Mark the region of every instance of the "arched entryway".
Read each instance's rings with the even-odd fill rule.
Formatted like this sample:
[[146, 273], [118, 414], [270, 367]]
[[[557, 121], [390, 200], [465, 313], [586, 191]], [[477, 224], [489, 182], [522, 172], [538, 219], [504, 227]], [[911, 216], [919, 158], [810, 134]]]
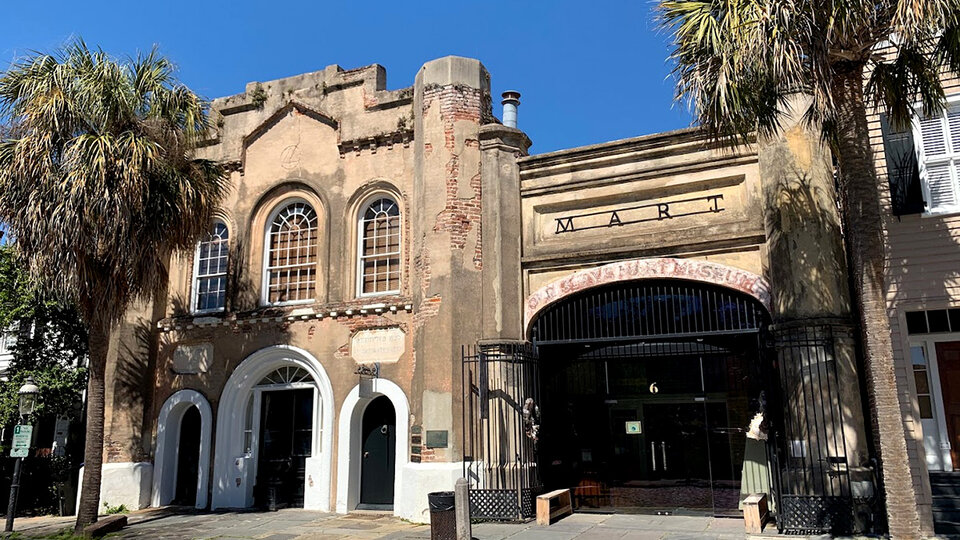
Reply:
[[292, 506], [329, 511], [332, 454], [333, 390], [325, 369], [313, 356], [301, 349], [289, 346], [274, 346], [253, 353], [235, 369], [226, 384], [218, 408], [212, 508], [240, 508], [261, 505]]
[[212, 423], [212, 411], [206, 398], [197, 391], [187, 389], [176, 392], [166, 400], [158, 417], [157, 430], [157, 444], [153, 482], [152, 506], [160, 506], [174, 503], [203, 508], [207, 507]]
[[[338, 425], [337, 513], [346, 513], [365, 506], [370, 508], [391, 509], [395, 515], [404, 515], [401, 507], [410, 494], [419, 492], [420, 486], [404, 486], [403, 471], [408, 462], [409, 407], [406, 395], [400, 387], [385, 378], [363, 379], [347, 396], [341, 408]], [[368, 466], [368, 472], [385, 471], [392, 457], [392, 476], [384, 476], [369, 503], [364, 504], [363, 476], [365, 447], [375, 449], [380, 447], [380, 454], [371, 454], [369, 458], [379, 463]], [[384, 444], [393, 446], [392, 455], [382, 450]], [[392, 481], [392, 489], [384, 489], [383, 483]], [[391, 410], [394, 430], [390, 430]], [[374, 483], [373, 476], [368, 476], [368, 483]]]
[[765, 408], [774, 379], [763, 356], [763, 333], [770, 319], [764, 306], [752, 295], [721, 285], [680, 279], [614, 280], [571, 292], [537, 312], [530, 322], [529, 337], [538, 347], [542, 418], [538, 448], [539, 469], [546, 489], [571, 488], [578, 510], [637, 512], [736, 514], [742, 493], [769, 492], [765, 443], [746, 437], [753, 418]]

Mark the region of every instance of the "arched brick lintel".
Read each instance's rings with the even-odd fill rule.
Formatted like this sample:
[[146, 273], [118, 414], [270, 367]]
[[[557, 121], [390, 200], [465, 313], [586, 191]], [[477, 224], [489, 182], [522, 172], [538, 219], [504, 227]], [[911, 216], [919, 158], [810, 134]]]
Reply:
[[642, 279], [678, 279], [708, 283], [733, 289], [756, 298], [769, 312], [771, 307], [770, 286], [766, 279], [759, 275], [737, 268], [713, 262], [688, 259], [666, 258], [648, 258], [615, 262], [591, 269], [583, 270], [551, 282], [532, 293], [525, 302], [524, 317], [524, 327], [528, 333], [530, 326], [537, 315], [547, 307], [564, 298], [589, 288], [614, 283]]

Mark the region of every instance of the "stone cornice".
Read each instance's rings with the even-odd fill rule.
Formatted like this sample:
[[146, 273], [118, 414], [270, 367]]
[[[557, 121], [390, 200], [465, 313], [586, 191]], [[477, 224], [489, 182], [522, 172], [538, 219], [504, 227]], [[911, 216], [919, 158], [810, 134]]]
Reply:
[[195, 314], [169, 317], [160, 320], [155, 324], [161, 332], [191, 330], [195, 328], [226, 327], [233, 327], [246, 324], [269, 323], [285, 323], [314, 320], [375, 316], [405, 312], [410, 314], [413, 310], [412, 299], [404, 297], [390, 297], [379, 301], [375, 298], [355, 300], [351, 302], [320, 305], [304, 305], [264, 307], [252, 311], [232, 313]]

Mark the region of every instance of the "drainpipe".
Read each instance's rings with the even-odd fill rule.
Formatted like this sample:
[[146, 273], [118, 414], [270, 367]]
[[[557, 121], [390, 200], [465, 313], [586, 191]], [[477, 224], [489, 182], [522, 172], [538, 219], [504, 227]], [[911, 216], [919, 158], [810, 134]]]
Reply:
[[517, 109], [520, 102], [520, 92], [509, 90], [502, 93], [503, 119], [503, 125], [513, 128], [517, 128]]

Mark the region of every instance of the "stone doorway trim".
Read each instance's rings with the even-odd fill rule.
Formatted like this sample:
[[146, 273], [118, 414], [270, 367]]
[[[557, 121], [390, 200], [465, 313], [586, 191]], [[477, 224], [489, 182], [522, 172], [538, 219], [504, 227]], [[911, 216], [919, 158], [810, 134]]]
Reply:
[[[307, 461], [304, 509], [330, 511], [334, 408], [332, 384], [322, 364], [306, 350], [287, 345], [276, 345], [256, 351], [237, 366], [226, 383], [218, 405], [214, 463], [214, 481], [211, 509], [250, 507], [253, 503], [253, 484], [256, 472], [255, 453], [246, 453], [244, 437], [247, 405], [256, 393], [255, 388], [265, 376], [283, 366], [294, 366], [308, 371], [316, 388], [312, 448], [311, 456]], [[259, 416], [254, 410], [254, 419]]]
[[409, 406], [407, 398], [402, 389], [391, 381], [382, 378], [364, 379], [349, 392], [341, 408], [338, 427], [338, 455], [336, 512], [343, 514], [353, 511], [359, 503], [361, 438], [363, 414], [368, 404], [381, 395], [389, 398], [395, 410], [396, 440], [394, 489], [394, 515], [400, 516], [401, 502], [406, 495], [405, 488], [410, 487], [413, 494], [415, 486], [405, 486], [403, 482], [403, 468], [409, 461]]
[[157, 426], [157, 442], [151, 503], [155, 507], [166, 505], [172, 501], [176, 487], [177, 470], [179, 462], [178, 456], [181, 422], [185, 413], [193, 406], [199, 410], [201, 419], [200, 452], [198, 468], [197, 493], [195, 506], [198, 510], [206, 508], [208, 500], [212, 422], [213, 418], [210, 405], [206, 398], [196, 390], [184, 389], [173, 393], [165, 402], [159, 414]]
[[565, 297], [593, 287], [620, 282], [654, 278], [663, 279], [677, 279], [703, 282], [730, 288], [752, 296], [762, 303], [769, 313], [771, 309], [770, 285], [764, 277], [735, 267], [713, 262], [690, 259], [664, 258], [650, 258], [620, 261], [593, 268], [582, 270], [549, 283], [538, 289], [528, 296], [524, 306], [524, 322], [525, 334], [529, 333], [531, 323], [542, 310]]

